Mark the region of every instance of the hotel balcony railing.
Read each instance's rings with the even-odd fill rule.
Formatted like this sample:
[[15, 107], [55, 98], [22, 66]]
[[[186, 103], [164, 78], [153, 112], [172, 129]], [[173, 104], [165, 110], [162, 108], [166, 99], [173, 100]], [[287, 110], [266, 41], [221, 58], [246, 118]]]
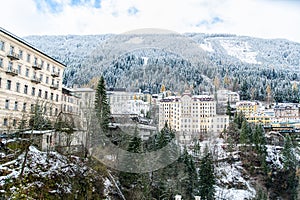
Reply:
[[53, 77], [59, 77], [59, 73], [54, 71], [51, 73], [52, 78]]
[[10, 75], [14, 76], [18, 75], [18, 70], [10, 68], [7, 68], [6, 73]]
[[13, 52], [9, 52], [7, 55], [7, 57], [11, 59], [12, 60], [19, 60], [19, 54]]
[[36, 83], [40, 83], [41, 82], [40, 78], [38, 78], [35, 76], [34, 76], [31, 78], [31, 82]]
[[50, 87], [50, 88], [55, 90], [58, 89], [58, 84], [52, 84]]
[[42, 68], [43, 67], [39, 64], [33, 64], [32, 67], [33, 68], [36, 70], [41, 70]]

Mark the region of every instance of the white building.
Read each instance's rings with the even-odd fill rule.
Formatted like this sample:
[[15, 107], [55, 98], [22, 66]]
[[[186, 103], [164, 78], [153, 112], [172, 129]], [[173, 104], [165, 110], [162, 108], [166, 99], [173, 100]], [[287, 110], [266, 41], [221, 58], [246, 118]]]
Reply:
[[237, 92], [233, 92], [230, 90], [218, 90], [217, 93], [217, 97], [218, 103], [227, 104], [228, 100], [230, 104], [233, 104], [239, 101], [240, 101], [240, 96]]
[[229, 124], [229, 120], [228, 116], [220, 116], [216, 114], [216, 102], [211, 96], [205, 95], [196, 95], [192, 96], [190, 92], [186, 92], [181, 96], [173, 96], [165, 98], [160, 101], [159, 110], [159, 131], [164, 127], [166, 123], [174, 130], [179, 134], [179, 141], [189, 142], [193, 136], [197, 136], [204, 133], [208, 133], [212, 134], [221, 132]]

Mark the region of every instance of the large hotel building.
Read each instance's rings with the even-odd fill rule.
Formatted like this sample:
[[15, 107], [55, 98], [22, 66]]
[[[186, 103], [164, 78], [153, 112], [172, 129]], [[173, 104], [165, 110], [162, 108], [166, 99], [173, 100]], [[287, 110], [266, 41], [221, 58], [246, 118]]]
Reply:
[[65, 65], [47, 55], [29, 44], [20, 38], [1, 28], [0, 29], [0, 133], [8, 132], [11, 130], [17, 129], [18, 123], [23, 119], [28, 120], [36, 104], [40, 106], [46, 116], [53, 120], [57, 116], [61, 109], [62, 105], [62, 78]]
[[166, 122], [173, 130], [175, 130], [178, 134], [180, 142], [189, 142], [192, 138], [192, 136], [199, 137], [200, 134], [206, 133], [210, 134], [219, 133], [224, 130], [229, 123], [229, 117], [224, 115], [216, 115], [216, 102], [211, 96], [205, 95], [192, 95], [188, 92], [184, 92], [181, 96], [173, 96], [167, 97], [161, 100], [159, 106], [159, 131], [164, 127]]

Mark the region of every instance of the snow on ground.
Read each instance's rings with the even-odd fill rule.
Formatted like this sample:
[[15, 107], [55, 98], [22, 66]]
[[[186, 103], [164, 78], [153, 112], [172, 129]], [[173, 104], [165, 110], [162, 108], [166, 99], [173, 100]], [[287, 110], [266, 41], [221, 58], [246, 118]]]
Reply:
[[[227, 146], [223, 139], [218, 138], [210, 141], [204, 141], [200, 143], [201, 151], [200, 155], [204, 155], [203, 154], [206, 144], [212, 152], [214, 159], [218, 161], [215, 167], [215, 171], [217, 179], [217, 183], [215, 187], [216, 191], [216, 196], [215, 194], [216, 199], [228, 199], [232, 200], [251, 199], [255, 198], [256, 192], [250, 181], [248, 176], [245, 172], [240, 159], [238, 151], [229, 153], [224, 150], [224, 147]], [[228, 161], [233, 161], [231, 165]], [[193, 153], [190, 150], [189, 153]]]
[[211, 43], [206, 41], [205, 42], [198, 45], [204, 50], [210, 52], [214, 52], [214, 48], [213, 50]]
[[237, 41], [239, 42], [228, 40], [220, 40], [220, 43], [222, 47], [226, 50], [228, 55], [235, 57], [244, 62], [252, 64], [261, 64], [261, 62], [257, 62], [256, 58], [257, 54], [258, 53], [251, 50], [251, 46], [247, 43], [249, 42]]
[[283, 167], [281, 154], [280, 153], [282, 149], [282, 147], [278, 146], [270, 145], [266, 145], [267, 149], [267, 155], [268, 153], [266, 160], [269, 163], [271, 163], [272, 167], [276, 169], [282, 169]]

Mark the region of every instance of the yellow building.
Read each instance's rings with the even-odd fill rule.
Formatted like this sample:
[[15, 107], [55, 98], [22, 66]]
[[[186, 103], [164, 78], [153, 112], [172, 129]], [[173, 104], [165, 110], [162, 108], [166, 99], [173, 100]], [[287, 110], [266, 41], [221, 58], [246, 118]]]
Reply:
[[32, 46], [22, 39], [1, 28], [0, 29], [0, 132], [5, 133], [16, 129], [20, 120], [29, 118], [36, 104], [38, 104], [43, 109], [43, 113], [54, 121], [61, 108], [62, 80], [63, 72], [65, 65], [54, 59]]
[[268, 113], [262, 112], [259, 112], [251, 114], [250, 115], [246, 117], [247, 121], [250, 123], [258, 124], [269, 125], [272, 121], [274, 117], [274, 115], [269, 115]]
[[250, 115], [252, 115], [257, 112], [257, 111], [259, 107], [259, 106], [258, 102], [246, 101], [240, 101], [236, 103], [236, 109], [237, 113], [238, 113], [242, 112], [247, 119]]

